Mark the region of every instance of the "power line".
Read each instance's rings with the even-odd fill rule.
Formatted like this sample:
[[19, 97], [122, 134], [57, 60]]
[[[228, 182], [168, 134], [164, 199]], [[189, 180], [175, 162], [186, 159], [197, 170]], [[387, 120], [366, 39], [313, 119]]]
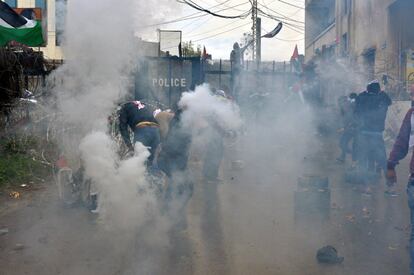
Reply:
[[[304, 24], [304, 22], [302, 21], [297, 20], [293, 19], [290, 18], [272, 9], [267, 6], [265, 6], [260, 3], [259, 4], [259, 5], [274, 13], [278, 15], [285, 20], [290, 21], [297, 23]], [[267, 14], [264, 11], [259, 9], [261, 12]]]
[[[206, 20], [205, 20], [199, 24], [195, 25], [194, 27], [187, 31], [187, 35], [192, 32], [196, 29], [210, 20], [215, 17], [210, 17]], [[227, 8], [221, 10], [233, 9], [235, 7], [247, 4], [249, 3], [248, 1], [234, 6], [228, 6], [224, 4], [228, 2], [229, 1], [225, 1], [225, 2], [220, 3], [220, 5], [222, 4]], [[194, 24], [195, 21], [199, 21], [199, 19], [198, 19], [193, 22], [190, 22], [183, 27], [182, 28], [182, 29], [188, 27], [190, 25]], [[223, 26], [227, 26], [227, 23], [226, 25]], [[218, 2], [217, 0], [215, 1]], [[233, 21], [236, 22], [238, 21]], [[220, 28], [222, 27], [217, 27]], [[207, 13], [206, 15], [208, 15]]]
[[195, 40], [191, 41], [193, 42], [196, 42], [207, 39], [217, 36], [222, 34], [227, 33], [234, 30], [245, 26], [250, 24], [252, 23], [248, 22], [244, 24], [228, 30], [226, 31], [221, 32], [213, 35], [202, 38]]
[[278, 1], [287, 5], [301, 9], [305, 9], [304, 8], [290, 3], [280, 0], [278, 0]]
[[304, 28], [303, 26], [292, 24], [294, 23], [287, 22], [281, 18], [268, 14], [259, 9], [259, 10], [263, 16], [267, 17], [271, 19], [283, 22], [287, 28], [288, 28], [295, 31], [296, 32], [303, 34]]
[[185, 36], [186, 38], [190, 37], [194, 37], [198, 36], [203, 35], [217, 31], [217, 29], [221, 29], [229, 26], [235, 23], [237, 23], [240, 21], [233, 21], [233, 22], [220, 26], [213, 30], [202, 33], [195, 34], [191, 35], [186, 34]]
[[[201, 12], [196, 12], [182, 17], [171, 20], [158, 23], [144, 26], [142, 27], [151, 27], [163, 25], [185, 21], [195, 19], [209, 15]], [[249, 3], [248, 1], [231, 7], [230, 7], [219, 10], [216, 12], [220, 12], [223, 11]], [[222, 4], [218, 4], [211, 7], [209, 8], [214, 8], [219, 6], [223, 4], [221, 3]]]
[[233, 16], [222, 15], [204, 8], [197, 4], [191, 0], [175, 0], [180, 3], [186, 4], [195, 9], [209, 14], [214, 16], [222, 18], [231, 19], [241, 18], [241, 19], [245, 18], [250, 14], [251, 10], [249, 10], [241, 14]]
[[[233, 10], [241, 12], [243, 12], [243, 10], [239, 9], [233, 8]], [[230, 7], [228, 5], [224, 4], [225, 7]], [[219, 3], [219, 1], [217, 0], [214, 1], [217, 3]]]
[[303, 37], [299, 39], [289, 39], [279, 38], [277, 37], [274, 39], [279, 40], [285, 42], [296, 42], [301, 41], [305, 38]]

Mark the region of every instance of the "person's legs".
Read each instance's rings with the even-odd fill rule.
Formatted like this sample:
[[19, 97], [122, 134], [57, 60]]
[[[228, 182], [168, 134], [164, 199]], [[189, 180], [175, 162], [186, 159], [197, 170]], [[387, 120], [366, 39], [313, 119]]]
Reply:
[[346, 138], [346, 134], [344, 133], [346, 132], [342, 133], [341, 138], [340, 136], [339, 146], [341, 150], [341, 154], [337, 160], [341, 162], [345, 161], [346, 157], [347, 149]]
[[211, 139], [207, 146], [207, 151], [204, 159], [203, 170], [203, 174], [206, 180], [217, 180], [219, 172], [220, 165], [223, 157], [223, 142], [222, 137], [218, 136], [216, 137]]
[[361, 181], [365, 183], [367, 178], [369, 163], [370, 148], [369, 141], [370, 143], [369, 138], [366, 134], [362, 133], [358, 136], [357, 158], [358, 162], [358, 168], [361, 179]]
[[352, 151], [353, 150], [349, 149], [349, 144], [351, 140], [353, 135], [351, 131], [348, 129], [344, 129], [344, 131], [341, 136], [339, 144], [341, 149], [341, 154], [339, 158], [338, 157], [338, 161], [345, 161], [347, 153], [351, 153]]
[[375, 156], [375, 160], [377, 165], [376, 168], [376, 172], [380, 175], [382, 169], [385, 175], [386, 170], [387, 160], [386, 150], [384, 140], [382, 135], [376, 138], [375, 147], [376, 145]]
[[143, 127], [135, 130], [134, 135], [134, 142], [140, 142], [149, 149], [150, 155], [147, 160], [148, 166], [152, 166], [156, 151], [158, 146], [160, 142], [160, 138], [159, 129], [156, 127]]
[[410, 238], [410, 269], [411, 275], [414, 275], [414, 179], [410, 179], [408, 183], [407, 190], [408, 205], [410, 210], [411, 231]]

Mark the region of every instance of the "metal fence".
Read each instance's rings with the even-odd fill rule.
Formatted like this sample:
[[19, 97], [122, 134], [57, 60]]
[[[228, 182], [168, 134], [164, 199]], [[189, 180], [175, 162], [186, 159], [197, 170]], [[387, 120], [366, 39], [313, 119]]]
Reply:
[[[235, 89], [233, 81], [232, 65], [230, 61], [226, 60], [204, 60], [199, 57], [187, 57], [183, 58], [173, 57], [151, 57], [140, 61], [139, 69], [135, 78], [135, 99], [145, 99], [157, 102], [165, 106], [172, 108], [176, 105], [183, 92], [194, 89], [195, 86], [204, 83], [208, 83], [211, 87], [224, 90], [231, 94]], [[296, 79], [290, 64], [286, 62], [262, 62], [258, 65], [250, 61], [246, 61], [240, 75], [240, 81], [236, 96], [242, 97], [252, 93], [263, 92], [269, 93], [286, 92]]]

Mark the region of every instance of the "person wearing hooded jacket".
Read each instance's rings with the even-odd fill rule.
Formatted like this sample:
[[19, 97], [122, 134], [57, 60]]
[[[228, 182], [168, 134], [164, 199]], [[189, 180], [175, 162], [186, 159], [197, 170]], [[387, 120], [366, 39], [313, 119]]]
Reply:
[[134, 134], [133, 143], [140, 142], [149, 149], [150, 155], [147, 161], [147, 166], [152, 168], [157, 149], [160, 143], [160, 127], [155, 117], [157, 112], [158, 111], [152, 109], [144, 103], [140, 101], [131, 101], [122, 105], [119, 118], [119, 128], [122, 137], [129, 150], [133, 151], [134, 149], [133, 144], [130, 139], [128, 128], [129, 127]]
[[[382, 92], [378, 81], [374, 80], [368, 84], [366, 90], [358, 95], [355, 102], [355, 114], [358, 126], [357, 151], [357, 160], [364, 177], [363, 179], [366, 184], [370, 179], [369, 175], [377, 172], [386, 171], [386, 153], [383, 135], [383, 132], [385, 128], [385, 122], [389, 106], [393, 103], [388, 95], [383, 90]], [[371, 189], [367, 188], [365, 192], [369, 193]]]

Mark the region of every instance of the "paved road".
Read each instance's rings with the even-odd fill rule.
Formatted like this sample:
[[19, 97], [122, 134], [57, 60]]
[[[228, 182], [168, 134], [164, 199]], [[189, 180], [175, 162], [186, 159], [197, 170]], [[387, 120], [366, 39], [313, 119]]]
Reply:
[[[55, 188], [51, 185], [34, 192], [23, 193], [23, 198], [17, 201], [3, 197], [0, 215], [0, 228], [7, 227], [10, 233], [0, 236], [0, 275], [40, 274], [45, 275], [66, 274], [271, 274], [292, 275], [349, 274], [374, 275], [408, 274], [408, 214], [403, 183], [399, 187], [403, 195], [397, 198], [384, 198], [382, 185], [376, 186], [373, 197], [364, 197], [341, 179], [345, 167], [334, 163], [336, 149], [332, 138], [312, 138], [304, 145], [293, 149], [281, 144], [265, 141], [272, 138], [271, 132], [267, 136], [257, 137], [252, 145], [227, 147], [222, 174], [223, 183], [218, 185], [203, 182], [198, 176], [199, 162], [193, 162], [191, 168], [196, 178], [196, 189], [188, 210], [188, 229], [176, 230], [166, 236], [168, 241], [153, 235], [158, 231], [149, 225], [129, 236], [106, 230], [99, 221], [82, 208], [63, 208], [58, 204]], [[298, 176], [310, 173], [330, 177], [331, 204], [328, 220], [314, 214], [295, 218], [294, 211], [295, 207], [294, 196]], [[315, 257], [316, 249], [328, 244], [333, 245], [346, 260], [340, 265], [324, 266], [317, 264]], [[246, 168], [231, 167], [231, 160], [242, 159]], [[401, 163], [400, 180], [406, 176], [406, 163]], [[260, 143], [269, 144], [264, 148], [257, 147]], [[252, 158], [252, 147], [257, 154]]]

